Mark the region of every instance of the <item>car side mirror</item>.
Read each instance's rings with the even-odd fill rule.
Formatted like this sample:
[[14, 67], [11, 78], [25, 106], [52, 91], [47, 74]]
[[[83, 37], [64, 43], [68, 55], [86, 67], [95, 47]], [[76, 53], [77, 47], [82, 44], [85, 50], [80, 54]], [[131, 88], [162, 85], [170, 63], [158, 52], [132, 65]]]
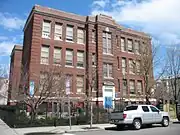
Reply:
[[157, 111], [159, 115], [160, 111], [160, 110]]

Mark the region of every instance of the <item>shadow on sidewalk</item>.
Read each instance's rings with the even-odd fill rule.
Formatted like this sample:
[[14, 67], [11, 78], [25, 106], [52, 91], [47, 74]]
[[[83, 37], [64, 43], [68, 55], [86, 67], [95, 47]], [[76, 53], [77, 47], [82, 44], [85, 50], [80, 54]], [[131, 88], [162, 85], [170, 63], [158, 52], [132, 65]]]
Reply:
[[[126, 131], [133, 130], [135, 129], [131, 126], [126, 126], [124, 127], [125, 128], [119, 129], [116, 127], [111, 127], [105, 128], [105, 130], [118, 131]], [[141, 130], [144, 129], [159, 128], [163, 126], [160, 125], [154, 125], [150, 126], [143, 126], [141, 129]]]
[[44, 132], [34, 132], [32, 133], [28, 133], [24, 135], [56, 135], [56, 133]]
[[173, 124], [180, 124], [180, 121], [176, 121], [178, 122], [173, 122]]
[[90, 127], [92, 128], [88, 127], [84, 127], [80, 129], [84, 129], [87, 130], [96, 129], [101, 129], [98, 127]]

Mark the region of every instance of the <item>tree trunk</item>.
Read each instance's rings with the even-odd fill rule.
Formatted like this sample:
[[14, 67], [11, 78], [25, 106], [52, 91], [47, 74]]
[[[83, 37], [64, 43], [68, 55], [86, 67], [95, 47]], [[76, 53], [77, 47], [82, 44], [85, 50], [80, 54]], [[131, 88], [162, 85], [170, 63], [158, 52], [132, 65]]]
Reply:
[[92, 100], [91, 98], [91, 103], [90, 112], [91, 116], [90, 123], [90, 128], [92, 128], [93, 120], [93, 105]]
[[149, 98], [147, 94], [146, 96], [146, 104], [149, 105], [151, 104], [151, 101], [150, 103]]
[[33, 123], [36, 117], [36, 112], [33, 108], [31, 111], [31, 125]]

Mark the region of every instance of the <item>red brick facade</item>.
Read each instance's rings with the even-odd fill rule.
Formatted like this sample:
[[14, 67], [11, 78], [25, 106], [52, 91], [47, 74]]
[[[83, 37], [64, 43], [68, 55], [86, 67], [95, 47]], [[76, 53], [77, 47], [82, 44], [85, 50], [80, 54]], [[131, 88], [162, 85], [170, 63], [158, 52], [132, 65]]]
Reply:
[[[24, 30], [24, 38], [22, 60], [22, 64], [26, 71], [30, 73], [29, 81], [33, 81], [38, 82], [41, 70], [43, 66], [40, 62], [41, 52], [41, 46], [45, 45], [49, 46], [49, 67], [53, 67], [53, 53], [55, 47], [60, 47], [62, 50], [62, 55], [61, 66], [64, 72], [72, 75], [73, 79], [72, 96], [81, 96], [85, 94], [87, 89], [86, 79], [84, 79], [84, 93], [77, 94], [76, 89], [76, 75], [85, 75], [87, 72], [91, 78], [92, 74], [92, 53], [96, 54], [97, 66], [97, 91], [93, 91], [93, 95], [97, 97], [102, 97], [102, 87], [106, 82], [110, 82], [114, 83], [116, 92], [119, 98], [122, 93], [122, 79], [127, 79], [127, 85], [129, 86], [129, 81], [131, 79], [135, 81], [135, 85], [138, 81], [142, 81], [143, 85], [143, 79], [138, 75], [130, 75], [128, 65], [127, 66], [127, 73], [125, 77], [123, 76], [121, 68], [121, 60], [124, 56], [127, 60], [127, 64], [129, 59], [134, 59], [136, 54], [127, 52], [121, 52], [121, 37], [124, 37], [126, 41], [130, 38], [133, 42], [136, 40], [140, 42], [142, 46], [143, 42], [151, 46], [151, 38], [146, 34], [125, 28], [116, 23], [112, 18], [104, 15], [90, 16], [81, 16], [49, 8], [36, 5], [33, 8], [25, 25]], [[107, 55], [103, 54], [103, 31], [108, 31], [108, 33], [111, 33], [111, 37], [112, 55]], [[104, 79], [103, 74], [103, 63], [111, 63], [113, 66], [113, 78], [109, 79]], [[42, 29], [44, 20], [50, 21], [51, 25], [50, 39], [42, 38]], [[65, 53], [66, 49], [73, 49], [73, 67], [65, 67]], [[85, 52], [85, 62], [84, 60], [85, 68], [83, 69], [77, 68], [77, 51], [81, 51]], [[62, 40], [54, 40], [54, 35], [55, 23], [59, 23], [62, 24]], [[85, 31], [85, 44], [77, 44], [77, 30], [79, 27]], [[67, 25], [73, 26], [73, 43], [66, 42], [66, 29]], [[96, 31], [95, 32], [96, 43], [92, 42], [92, 31]], [[119, 78], [120, 87], [118, 83]], [[128, 87], [127, 91], [129, 92], [129, 87]], [[118, 59], [119, 61], [119, 68], [118, 65]], [[128, 93], [127, 99], [129, 97]]]
[[10, 68], [9, 83], [9, 90], [8, 95], [9, 93], [8, 98], [9, 100], [13, 100], [13, 101], [17, 99], [18, 92], [19, 88], [20, 79], [21, 75], [21, 68], [22, 52], [22, 46], [18, 45], [15, 45], [12, 51], [11, 56]]

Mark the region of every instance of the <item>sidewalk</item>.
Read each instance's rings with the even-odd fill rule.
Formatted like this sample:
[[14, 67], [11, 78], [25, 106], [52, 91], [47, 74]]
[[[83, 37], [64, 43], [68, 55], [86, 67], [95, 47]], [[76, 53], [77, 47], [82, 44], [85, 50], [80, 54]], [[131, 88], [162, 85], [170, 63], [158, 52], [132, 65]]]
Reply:
[[20, 135], [23, 135], [27, 133], [40, 132], [56, 133], [65, 133], [69, 132], [67, 133], [74, 132], [83, 132], [93, 130], [102, 130], [108, 127], [111, 127], [115, 125], [109, 124], [93, 124], [93, 127], [95, 128], [91, 129], [87, 129], [91, 126], [89, 125], [73, 125], [70, 131], [70, 127], [69, 126], [65, 126], [49, 127], [40, 127], [24, 128], [17, 128], [13, 129]]
[[[52, 127], [54, 126], [48, 127], [38, 127], [22, 128], [17, 128], [13, 129], [19, 134], [17, 135], [23, 135], [27, 133], [40, 132], [45, 133], [43, 132], [52, 133], [63, 133], [78, 132], [82, 132], [96, 130], [104, 130], [104, 129], [109, 127], [113, 127], [116, 125], [110, 124], [93, 124], [93, 127], [95, 128], [91, 129], [87, 129], [91, 126], [89, 125], [73, 125], [70, 131], [70, 127], [68, 126], [62, 126]], [[170, 122], [176, 122], [179, 120], [175, 119], [171, 119]]]

